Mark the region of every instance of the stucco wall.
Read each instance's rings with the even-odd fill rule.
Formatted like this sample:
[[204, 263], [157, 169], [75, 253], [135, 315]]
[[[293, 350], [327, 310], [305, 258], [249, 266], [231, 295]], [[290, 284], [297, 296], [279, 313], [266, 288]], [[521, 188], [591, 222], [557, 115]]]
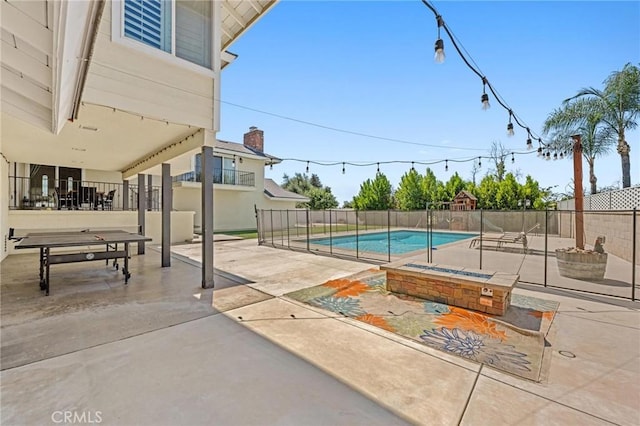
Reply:
[[[587, 248], [592, 248], [596, 238], [599, 236], [606, 236], [606, 241], [604, 247], [605, 251], [628, 261], [632, 261], [633, 249], [633, 211], [619, 212], [603, 212], [592, 212], [584, 213], [584, 241]], [[575, 238], [575, 213], [568, 211], [558, 211], [558, 227], [560, 231], [560, 236], [567, 238]], [[640, 239], [638, 235], [635, 235], [636, 241], [636, 256], [635, 263], [640, 265]], [[640, 214], [636, 213], [636, 232], [640, 234]]]
[[[14, 227], [17, 231], [43, 229], [77, 229], [90, 228], [97, 229], [114, 228], [134, 231], [137, 227], [137, 211], [97, 211], [17, 210], [13, 210], [8, 213], [8, 224], [5, 228]], [[194, 214], [193, 211], [171, 212], [171, 243], [179, 243], [193, 239], [193, 218]], [[145, 235], [153, 239], [152, 244], [161, 244], [161, 212], [146, 212], [145, 219]], [[31, 250], [15, 250], [10, 242], [8, 254], [29, 252]]]
[[[256, 222], [254, 205], [257, 205], [258, 209], [272, 209], [283, 210], [295, 208], [295, 201], [273, 201], [266, 197], [263, 192], [254, 188], [248, 191], [236, 188], [227, 190], [214, 188], [214, 231], [228, 231], [256, 229]], [[201, 187], [199, 183], [184, 182], [173, 187], [173, 207], [177, 210], [191, 210], [195, 211], [194, 220], [195, 231], [199, 232], [201, 225]]]

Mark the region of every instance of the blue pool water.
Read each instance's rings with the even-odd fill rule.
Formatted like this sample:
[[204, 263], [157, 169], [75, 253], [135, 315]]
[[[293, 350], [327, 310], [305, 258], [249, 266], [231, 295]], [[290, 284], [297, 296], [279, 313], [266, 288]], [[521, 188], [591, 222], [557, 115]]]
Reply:
[[[391, 245], [391, 254], [402, 254], [418, 250], [423, 250], [427, 248], [427, 233], [424, 231], [393, 231], [389, 233], [385, 232], [367, 234], [343, 236], [328, 238], [314, 239], [310, 240], [310, 244], [317, 244], [327, 246], [331, 245], [337, 249], [342, 249], [364, 251], [386, 254], [389, 252], [389, 241]], [[432, 234], [432, 247], [433, 247], [474, 237], [474, 234], [468, 234], [445, 232], [434, 232]]]

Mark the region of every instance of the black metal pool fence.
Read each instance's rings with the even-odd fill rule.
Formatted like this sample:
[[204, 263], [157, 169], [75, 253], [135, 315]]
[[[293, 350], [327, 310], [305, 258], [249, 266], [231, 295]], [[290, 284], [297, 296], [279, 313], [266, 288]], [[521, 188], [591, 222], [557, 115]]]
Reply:
[[[636, 300], [636, 279], [640, 256], [638, 248], [638, 209], [613, 211], [531, 210], [499, 211], [487, 210], [452, 211], [446, 210], [398, 211], [363, 211], [348, 209], [316, 210], [295, 209], [291, 210], [257, 210], [256, 214], [259, 244], [381, 264], [415, 256], [422, 256], [431, 263], [488, 271], [498, 271], [520, 274], [520, 282]], [[583, 223], [585, 249], [593, 249], [597, 238], [604, 237], [604, 249], [607, 254], [605, 278], [569, 278], [558, 269], [556, 250], [576, 247], [576, 221]], [[393, 233], [401, 230], [425, 233], [424, 246], [403, 254]], [[439, 239], [449, 233], [464, 234], [459, 241], [439, 245]], [[375, 238], [379, 243], [376, 249], [372, 249], [368, 242]], [[347, 237], [351, 245], [345, 246], [342, 237]]]

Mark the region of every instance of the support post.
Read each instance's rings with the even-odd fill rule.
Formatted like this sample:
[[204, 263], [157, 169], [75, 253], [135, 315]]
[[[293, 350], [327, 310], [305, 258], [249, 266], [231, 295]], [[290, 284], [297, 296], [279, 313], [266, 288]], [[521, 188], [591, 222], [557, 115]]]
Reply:
[[201, 186], [201, 204], [202, 216], [201, 220], [202, 240], [202, 288], [214, 288], [214, 258], [213, 235], [214, 220], [213, 215], [214, 208], [213, 189], [213, 181], [214, 177], [213, 168], [213, 147], [204, 145], [201, 150], [202, 179]]
[[[145, 194], [145, 183], [144, 174], [138, 174], [138, 226], [140, 234], [143, 235], [145, 234]], [[137, 242], [138, 248], [138, 255], [142, 255], [145, 254], [145, 241]]]
[[483, 238], [482, 240], [483, 234], [483, 227], [484, 229], [483, 222], [483, 209], [480, 209], [480, 241], [479, 239], [480, 244], [479, 265], [479, 269], [482, 269], [482, 262], [483, 242]]
[[123, 184], [123, 210], [128, 212], [129, 208], [129, 181], [124, 179]]
[[171, 221], [172, 199], [172, 188], [170, 164], [164, 162], [162, 165], [162, 244], [162, 267], [171, 267], [171, 261], [170, 248], [171, 246]]
[[548, 216], [549, 218], [548, 211], [548, 207], [546, 207], [545, 210], [545, 230], [544, 259], [544, 287], [547, 287], [548, 261]]
[[584, 221], [583, 216], [584, 206], [583, 202], [582, 167], [582, 154], [581, 135], [573, 135], [572, 138], [574, 142], [573, 147], [574, 184], [575, 188], [574, 192], [576, 216], [576, 248], [580, 249], [584, 249]]
[[306, 211], [306, 247], [307, 251], [310, 251], [310, 215], [308, 207], [305, 211]]
[[147, 174], [147, 209], [148, 211], [152, 211], [153, 198], [153, 176], [149, 174], [148, 176]]
[[637, 242], [638, 238], [637, 229], [637, 209], [634, 207], [633, 212], [632, 239], [633, 237], [632, 246], [632, 260], [631, 264], [632, 270], [632, 277], [631, 281], [632, 287], [632, 301], [636, 300], [635, 296], [636, 280], [636, 273], [635, 275], [637, 256]]

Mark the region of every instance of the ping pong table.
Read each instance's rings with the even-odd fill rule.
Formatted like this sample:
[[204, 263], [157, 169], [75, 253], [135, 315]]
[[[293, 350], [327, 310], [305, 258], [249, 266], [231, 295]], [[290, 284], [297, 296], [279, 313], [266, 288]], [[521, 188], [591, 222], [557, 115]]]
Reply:
[[[27, 233], [24, 237], [13, 237], [13, 230], [10, 230], [10, 238], [18, 241], [14, 248], [19, 249], [29, 249], [38, 248], [40, 252], [40, 287], [48, 297], [50, 286], [50, 265], [57, 264], [103, 260], [108, 264], [110, 259], [113, 259], [113, 268], [119, 270], [118, 259], [124, 259], [124, 265], [122, 270], [126, 285], [131, 275], [128, 266], [130, 243], [151, 241], [151, 238], [122, 230], [92, 230], [86, 229], [81, 231], [60, 231]], [[105, 251], [95, 251], [89, 250], [73, 252], [51, 253], [53, 248], [85, 247], [98, 245], [105, 245]], [[122, 243], [125, 247], [118, 247]]]

